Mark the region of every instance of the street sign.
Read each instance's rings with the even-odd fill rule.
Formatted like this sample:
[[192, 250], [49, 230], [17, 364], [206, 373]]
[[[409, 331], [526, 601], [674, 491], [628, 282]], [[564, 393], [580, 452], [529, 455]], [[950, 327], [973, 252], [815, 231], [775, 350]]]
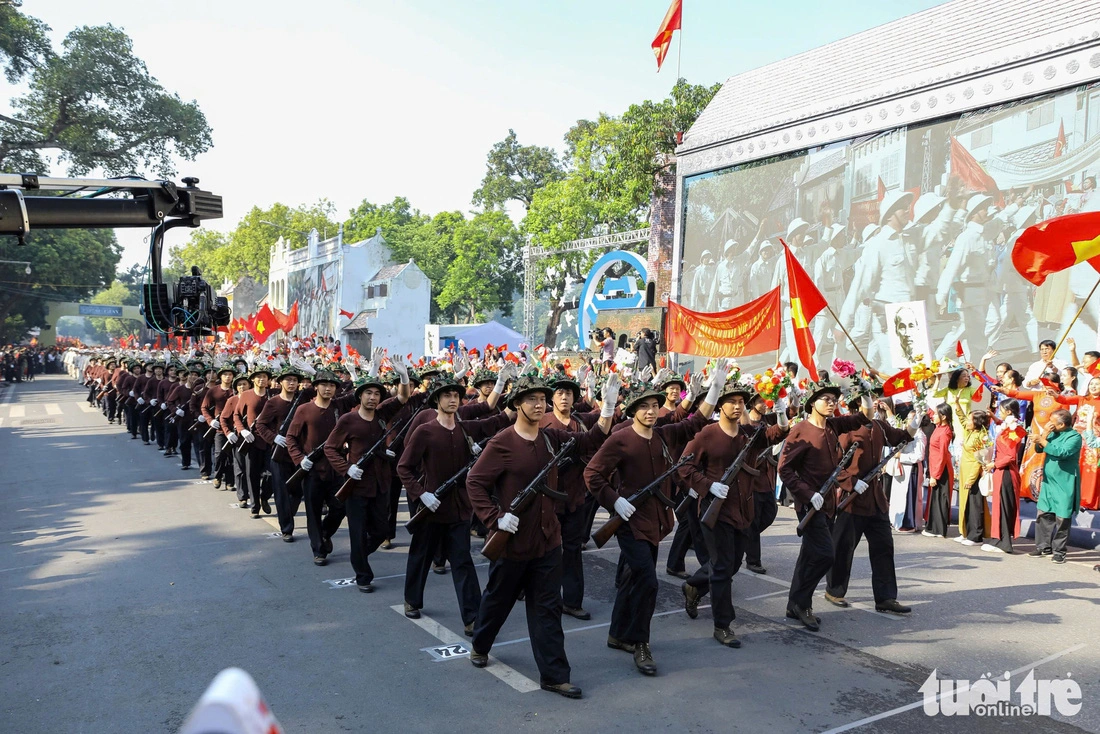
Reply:
[[123, 312], [123, 306], [118, 306], [87, 304], [79, 304], [77, 313], [81, 316], [110, 317], [121, 317]]

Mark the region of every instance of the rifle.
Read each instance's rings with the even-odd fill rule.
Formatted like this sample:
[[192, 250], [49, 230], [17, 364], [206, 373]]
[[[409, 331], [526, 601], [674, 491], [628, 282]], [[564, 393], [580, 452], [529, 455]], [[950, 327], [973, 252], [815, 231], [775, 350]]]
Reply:
[[[285, 438], [302, 397], [304, 394], [304, 390], [297, 390], [287, 415], [282, 422], [278, 431], [278, 435]], [[279, 451], [286, 452], [285, 447], [275, 443], [272, 453], [272, 461], [282, 461], [283, 457]]]
[[[250, 443], [241, 438], [238, 445], [234, 447], [234, 453], [239, 454], [242, 448], [243, 448]], [[255, 420], [247, 429], [251, 432], [255, 429]]]
[[[454, 490], [464, 479], [477, 460], [480, 453], [471, 458], [469, 462], [453, 476], [434, 490], [432, 494], [441, 501]], [[432, 512], [422, 505], [404, 526], [407, 531], [413, 534]], [[483, 449], [488, 439], [483, 444], [479, 444]]]
[[[885, 457], [869, 472], [860, 480], [869, 484], [883, 471], [889, 461], [899, 454], [906, 444], [902, 443], [897, 446]], [[842, 511], [852, 503], [859, 494], [853, 491], [846, 495], [837, 506], [836, 511], [838, 512]]]
[[[722, 476], [720, 482], [728, 486], [733, 490], [732, 482], [741, 470], [752, 476], [759, 476], [761, 472], [753, 466], [744, 465], [749, 453], [757, 440], [765, 433], [767, 426], [762, 424], [755, 432]], [[700, 519], [701, 523], [713, 530], [716, 524], [725, 500], [717, 497], [712, 497], [707, 508]]]
[[[294, 489], [302, 482], [309, 471], [299, 466], [286, 482], [285, 485], [288, 489]], [[312, 462], [317, 461], [323, 453], [325, 446], [324, 442], [308, 453], [306, 457]]]
[[[841, 471], [845, 469], [851, 461], [857, 448], [862, 444], [858, 441], [854, 441], [853, 443], [842, 457], [833, 471], [822, 486], [816, 492], [825, 497], [835, 483]], [[796, 532], [799, 537], [802, 536], [805, 528], [817, 511], [811, 506], [796, 528]]]
[[[517, 516], [526, 511], [540, 493], [557, 501], [568, 502], [567, 494], [549, 488], [545, 482], [547, 475], [574, 446], [577, 439], [571, 438], [564, 442], [559, 450], [522, 491], [512, 499], [507, 512]], [[481, 550], [481, 554], [492, 562], [500, 558], [513, 534], [497, 529], [492, 529]]]
[[[402, 429], [394, 438], [390, 445], [396, 444], [402, 440], [411, 426], [413, 420], [426, 405], [422, 402], [413, 412], [411, 416], [404, 422]], [[396, 455], [389, 446], [384, 453], [390, 459], [395, 459]]]
[[[411, 423], [414, 414], [402, 424], [395, 424], [390, 426], [374, 445], [373, 445], [353, 464], [361, 469], [373, 458], [376, 451], [383, 446], [390, 435], [399, 425], [403, 427]], [[336, 492], [336, 499], [344, 501], [351, 492], [352, 484], [356, 481], [349, 477]]]
[[[662, 504], [675, 509], [675, 504], [660, 491], [660, 487], [667, 479], [678, 471], [680, 467], [694, 459], [694, 454], [686, 454], [664, 472], [647, 485], [633, 494], [626, 500], [636, 507], [649, 498], [655, 496]], [[619, 515], [613, 511], [611, 518], [591, 536], [597, 547], [601, 549], [626, 521]]]

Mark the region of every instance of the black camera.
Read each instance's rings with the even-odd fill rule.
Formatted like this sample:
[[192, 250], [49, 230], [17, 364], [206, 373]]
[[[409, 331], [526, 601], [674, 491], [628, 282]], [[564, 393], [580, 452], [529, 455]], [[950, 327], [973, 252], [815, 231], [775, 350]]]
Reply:
[[201, 276], [201, 271], [193, 265], [190, 276], [182, 276], [176, 284], [174, 302], [170, 312], [171, 330], [184, 333], [211, 334], [220, 326], [228, 325], [230, 318], [230, 311], [226, 297], [215, 297], [212, 287]]

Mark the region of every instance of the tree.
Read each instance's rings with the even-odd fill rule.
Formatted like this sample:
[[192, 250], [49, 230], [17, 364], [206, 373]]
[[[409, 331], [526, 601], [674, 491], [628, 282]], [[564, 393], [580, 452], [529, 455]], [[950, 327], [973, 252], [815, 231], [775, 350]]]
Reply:
[[443, 287], [435, 301], [441, 309], [454, 311], [456, 324], [460, 313], [470, 321], [475, 321], [500, 308], [506, 317], [510, 315], [512, 306], [511, 296], [518, 284], [516, 265], [523, 239], [507, 215], [500, 210], [476, 214], [473, 219], [460, 222], [453, 233], [454, 258], [450, 261]]
[[78, 28], [67, 34], [59, 54], [47, 42], [48, 26], [19, 12], [15, 3], [0, 5], [0, 55], [4, 56], [6, 77], [13, 83], [28, 77], [28, 93], [11, 101], [12, 116], [0, 115], [0, 165], [3, 169], [49, 171], [51, 162], [66, 163], [70, 175], [81, 175], [98, 168], [111, 175], [129, 175], [146, 168], [166, 177], [175, 174], [174, 157], [191, 160], [212, 146], [211, 131], [196, 102], [183, 102], [178, 95], [167, 92], [133, 53], [132, 42], [124, 32], [110, 25]]
[[[140, 294], [117, 279], [110, 287], [97, 293], [91, 300], [93, 304], [138, 306], [140, 302]], [[114, 338], [138, 333], [140, 326], [140, 322], [110, 317], [94, 317], [89, 319], [93, 328], [109, 337]]]
[[472, 201], [474, 205], [488, 209], [501, 208], [509, 201], [519, 201], [529, 210], [531, 206], [535, 192], [547, 184], [560, 179], [563, 174], [557, 154], [552, 148], [520, 145], [514, 130], [510, 129], [506, 138], [493, 146], [487, 155], [487, 170], [480, 187], [474, 192]]

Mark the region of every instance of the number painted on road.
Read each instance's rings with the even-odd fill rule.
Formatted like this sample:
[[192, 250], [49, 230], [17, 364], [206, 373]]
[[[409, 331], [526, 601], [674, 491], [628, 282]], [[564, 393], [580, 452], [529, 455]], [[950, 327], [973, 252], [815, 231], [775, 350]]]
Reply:
[[422, 651], [428, 653], [436, 662], [467, 657], [470, 652], [464, 645], [457, 643], [453, 644], [423, 648]]
[[344, 588], [355, 585], [355, 577], [350, 578], [325, 580], [323, 583], [329, 584], [331, 589]]

